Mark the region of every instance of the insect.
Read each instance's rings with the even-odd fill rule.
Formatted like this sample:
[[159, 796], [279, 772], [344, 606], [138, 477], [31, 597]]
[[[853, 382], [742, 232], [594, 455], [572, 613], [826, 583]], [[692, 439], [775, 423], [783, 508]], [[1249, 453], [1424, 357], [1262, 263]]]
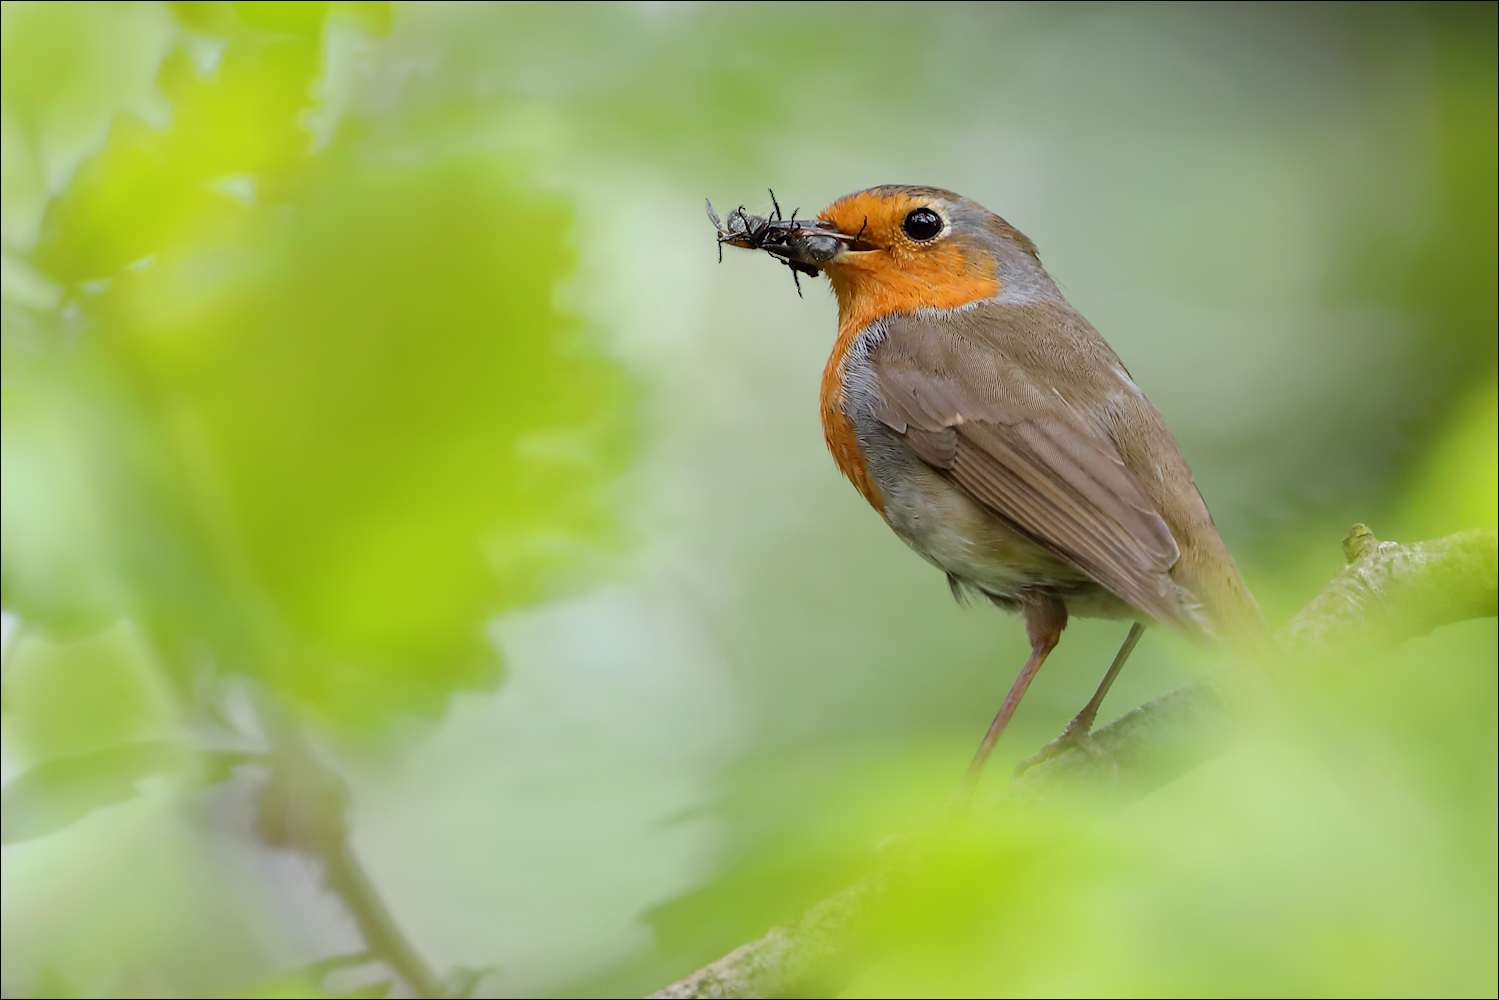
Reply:
[[705, 200], [708, 218], [716, 227], [720, 263], [722, 259], [722, 247], [725, 243], [742, 248], [763, 250], [773, 255], [792, 270], [798, 294], [802, 295], [798, 274], [816, 276], [821, 273], [818, 268], [798, 259], [799, 251], [815, 250], [814, 238], [827, 243], [829, 251], [835, 250], [837, 242], [850, 242], [847, 236], [828, 232], [833, 228], [820, 220], [797, 220], [797, 208], [788, 219], [784, 217], [773, 191], [768, 188], [774, 212], [766, 217], [750, 214], [742, 205], [730, 212], [726, 223], [721, 220], [709, 200]]

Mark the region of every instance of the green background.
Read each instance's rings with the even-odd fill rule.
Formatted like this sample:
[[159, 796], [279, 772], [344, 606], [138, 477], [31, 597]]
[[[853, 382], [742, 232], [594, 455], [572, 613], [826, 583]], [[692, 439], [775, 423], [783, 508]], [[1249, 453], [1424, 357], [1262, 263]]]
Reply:
[[[717, 253], [701, 205], [819, 209], [842, 194], [885, 181], [941, 185], [977, 199], [1028, 234], [1074, 304], [1104, 333], [1173, 427], [1224, 536], [1275, 624], [1297, 610], [1343, 563], [1337, 540], [1355, 519], [1403, 542], [1496, 523], [1495, 5], [6, 3], [3, 10], [4, 988], [7, 995], [316, 995], [300, 967], [360, 945], [308, 860], [257, 841], [249, 814], [256, 773], [224, 762], [259, 745], [255, 700], [273, 693], [352, 783], [355, 847], [398, 922], [434, 967], [483, 969], [478, 995], [632, 995], [650, 991], [790, 917], [866, 869], [883, 839], [931, 827], [1026, 650], [1020, 624], [991, 609], [954, 607], [941, 577], [892, 537], [825, 455], [814, 407], [837, 310], [820, 280], [799, 300], [786, 272], [754, 254]], [[1495, 627], [1491, 620], [1450, 627], [1373, 661], [1308, 668], [1288, 712], [1251, 715], [1232, 753], [1108, 819], [1049, 813], [949, 842], [932, 885], [891, 914], [882, 961], [827, 986], [853, 995], [1492, 994], [1495, 987]], [[1123, 629], [1077, 621], [1033, 688], [989, 770], [992, 787], [1084, 703]], [[1109, 699], [1109, 718], [1197, 674], [1209, 661], [1168, 636], [1149, 634]]]

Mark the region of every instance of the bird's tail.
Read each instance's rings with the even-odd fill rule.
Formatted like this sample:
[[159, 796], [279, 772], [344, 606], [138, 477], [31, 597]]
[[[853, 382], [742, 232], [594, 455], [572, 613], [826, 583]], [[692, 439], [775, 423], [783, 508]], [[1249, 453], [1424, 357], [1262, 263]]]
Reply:
[[1215, 642], [1233, 659], [1273, 675], [1277, 673], [1282, 653], [1258, 603], [1242, 577], [1232, 557], [1217, 539], [1216, 551], [1199, 560], [1200, 572], [1191, 574], [1194, 578], [1189, 585], [1201, 601]]

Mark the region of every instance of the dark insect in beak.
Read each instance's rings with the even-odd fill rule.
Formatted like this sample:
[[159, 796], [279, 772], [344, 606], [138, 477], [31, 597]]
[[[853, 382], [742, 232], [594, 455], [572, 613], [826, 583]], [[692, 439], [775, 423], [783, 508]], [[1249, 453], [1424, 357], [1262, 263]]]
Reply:
[[720, 263], [724, 244], [767, 252], [790, 268], [800, 297], [799, 274], [815, 276], [821, 272], [813, 262], [830, 259], [837, 250], [837, 244], [856, 244], [858, 240], [838, 231], [830, 224], [819, 220], [797, 220], [798, 209], [793, 211], [789, 219], [784, 217], [774, 193], [770, 191], [773, 213], [768, 216], [751, 215], [742, 205], [729, 213], [726, 221], [720, 219], [709, 200], [706, 204], [707, 215], [717, 231]]

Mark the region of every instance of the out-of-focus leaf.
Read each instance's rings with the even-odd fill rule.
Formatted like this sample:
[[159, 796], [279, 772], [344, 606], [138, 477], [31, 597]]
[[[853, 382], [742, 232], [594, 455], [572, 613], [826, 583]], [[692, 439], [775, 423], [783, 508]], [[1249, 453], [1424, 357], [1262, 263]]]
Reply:
[[0, 224], [9, 254], [32, 246], [47, 198], [67, 184], [80, 160], [98, 150], [116, 114], [124, 110], [159, 121], [165, 119], [166, 105], [154, 91], [153, 80], [163, 49], [175, 31], [170, 16], [155, 4], [117, 4], [91, 5], [21, 2], [3, 4], [0, 37], [0, 120], [0, 201], [5, 209]]
[[[34, 361], [6, 355], [6, 374], [28, 386], [25, 392], [7, 386], [0, 399], [0, 479], [4, 484], [0, 497], [0, 529], [5, 603], [27, 619], [67, 635], [81, 635], [101, 628], [128, 611], [130, 590], [119, 565], [117, 507], [102, 502], [101, 479], [108, 479], [93, 430], [111, 423], [95, 419], [101, 408], [86, 401], [86, 394]], [[7, 339], [24, 334], [16, 329], [23, 318], [12, 314], [6, 326]], [[40, 339], [54, 333], [28, 330]]]
[[393, 23], [393, 14], [389, 0], [334, 0], [331, 6], [331, 12], [336, 15], [341, 14], [358, 20], [372, 36], [383, 37], [390, 33]]
[[389, 980], [377, 981], [364, 986], [339, 991], [325, 990], [322, 985], [329, 973], [341, 969], [368, 964], [375, 960], [366, 953], [333, 956], [281, 974], [257, 984], [239, 995], [248, 998], [366, 998], [386, 997], [392, 984]]
[[364, 163], [351, 155], [328, 161], [287, 212], [260, 212], [230, 239], [206, 241], [122, 277], [101, 299], [102, 333], [170, 435], [190, 490], [274, 618], [272, 639], [290, 645], [276, 676], [296, 696], [348, 721], [408, 708], [493, 674], [479, 628], [487, 615], [535, 596], [548, 571], [571, 560], [608, 521], [600, 493], [621, 453], [610, 422], [624, 396], [618, 375], [587, 351], [573, 324], [551, 305], [552, 287], [571, 265], [567, 204], [531, 192], [502, 162], [480, 157], [413, 166]]
[[149, 742], [116, 746], [85, 755], [48, 761], [23, 773], [6, 787], [0, 799], [3, 815], [0, 819], [0, 842], [10, 844], [49, 834], [73, 823], [95, 810], [134, 798], [140, 780], [183, 767], [191, 753], [182, 743]]
[[174, 107], [171, 127], [159, 131], [128, 115], [117, 120], [103, 153], [83, 166], [69, 190], [50, 206], [35, 260], [48, 274], [65, 281], [111, 278], [124, 268], [184, 241], [224, 232], [243, 213], [238, 182], [262, 198], [268, 185], [273, 191], [301, 166], [312, 139], [297, 118], [311, 103], [310, 90], [318, 64], [315, 41], [288, 35], [240, 41], [227, 47], [213, 76], [201, 77], [187, 51], [178, 48], [163, 62], [158, 82]]
[[[5, 604], [28, 624], [28, 635], [41, 629], [54, 641], [80, 640], [126, 617], [146, 626], [152, 648], [142, 654], [161, 660], [182, 685], [184, 660], [202, 666], [204, 650], [243, 646], [248, 626], [223, 597], [220, 570], [194, 497], [182, 488], [170, 448], [140, 397], [91, 336], [65, 347], [58, 341], [81, 333], [62, 324], [39, 324], [36, 354], [7, 353], [3, 414], [3, 472], [3, 548], [0, 552]], [[175, 639], [190, 635], [197, 648], [192, 653], [172, 645]]]
[[1428, 460], [1425, 475], [1415, 491], [1405, 515], [1405, 538], [1438, 537], [1462, 529], [1494, 526], [1499, 505], [1499, 387], [1492, 378], [1486, 385], [1480, 384], [1455, 408], [1455, 420]]
[[235, 13], [245, 24], [261, 30], [299, 35], [316, 38], [320, 32], [329, 7], [327, 0], [309, 0], [305, 3], [294, 0], [254, 0], [250, 2], [235, 0], [231, 3]]
[[36, 998], [48, 998], [70, 998], [84, 995], [82, 991], [75, 988], [63, 977], [54, 970], [49, 968], [43, 968], [40, 972], [36, 987], [29, 995]]
[[186, 735], [175, 694], [140, 629], [124, 621], [86, 638], [58, 642], [29, 630], [17, 637], [8, 653], [3, 683], [7, 748], [24, 761], [38, 763], [56, 758], [76, 758], [119, 745], [184, 740]]
[[[501, 154], [408, 154], [351, 126], [317, 156], [303, 123], [318, 66], [319, 5], [249, 5], [225, 22], [223, 8], [177, 7], [188, 26], [230, 39], [211, 73], [180, 48], [163, 61], [159, 84], [174, 106], [170, 127], [159, 130], [122, 116], [104, 148], [49, 211], [34, 262], [68, 289], [76, 333], [42, 323], [42, 360], [28, 361], [6, 406], [19, 415], [17, 460], [27, 489], [6, 496], [6, 533], [22, 543], [6, 563], [6, 599], [28, 619], [52, 627], [126, 613], [145, 623], [169, 660], [254, 668], [331, 721], [354, 724], [436, 707], [455, 686], [492, 681], [498, 667], [481, 633], [485, 618], [542, 594], [551, 579], [604, 537], [612, 519], [605, 490], [624, 454], [624, 380], [553, 303], [553, 289], [573, 268], [571, 205], [539, 191]], [[72, 507], [96, 517], [57, 517]]]

